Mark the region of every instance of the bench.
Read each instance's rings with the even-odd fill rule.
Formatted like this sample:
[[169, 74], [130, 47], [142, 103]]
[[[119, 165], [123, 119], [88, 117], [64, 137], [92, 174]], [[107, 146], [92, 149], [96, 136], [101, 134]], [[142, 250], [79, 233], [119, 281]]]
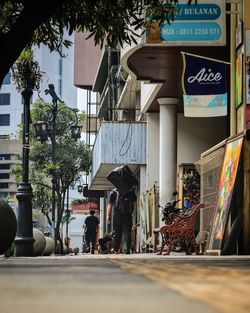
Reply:
[[195, 246], [195, 221], [200, 209], [205, 206], [202, 204], [198, 204], [197, 206], [192, 208], [186, 212], [177, 214], [171, 213], [168, 220], [166, 221], [166, 225], [160, 227], [159, 232], [161, 235], [162, 240], [160, 249], [159, 254], [162, 254], [163, 250], [166, 245], [167, 248], [166, 255], [169, 255], [173, 250], [176, 244], [180, 242], [184, 242], [187, 248], [186, 252], [188, 255], [188, 247]]

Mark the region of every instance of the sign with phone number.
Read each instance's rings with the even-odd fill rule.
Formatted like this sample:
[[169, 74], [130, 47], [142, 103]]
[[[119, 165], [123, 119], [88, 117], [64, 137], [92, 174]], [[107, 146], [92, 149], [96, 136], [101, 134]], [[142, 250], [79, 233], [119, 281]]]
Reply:
[[187, 46], [198, 45], [207, 46], [205, 45], [221, 46], [226, 44], [226, 38], [225, 1], [223, 0], [199, 0], [197, 4], [187, 5], [187, 0], [179, 0], [177, 7], [177, 14], [174, 21], [170, 25], [166, 22], [159, 31], [160, 42], [170, 46], [178, 45]]
[[175, 22], [170, 26], [166, 23], [161, 29], [161, 38], [165, 41], [195, 41], [193, 42], [200, 41], [214, 41], [218, 40], [221, 36], [222, 32], [220, 26], [216, 23], [205, 22], [191, 23], [192, 22], [186, 23], [181, 23]]

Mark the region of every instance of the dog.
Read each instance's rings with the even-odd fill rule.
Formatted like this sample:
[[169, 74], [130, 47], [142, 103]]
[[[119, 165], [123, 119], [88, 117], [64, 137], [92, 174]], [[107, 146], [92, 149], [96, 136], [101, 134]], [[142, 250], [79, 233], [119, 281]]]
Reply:
[[113, 233], [107, 234], [103, 237], [98, 240], [98, 253], [101, 254], [106, 254], [111, 253], [111, 251], [113, 244], [114, 232], [111, 232]]

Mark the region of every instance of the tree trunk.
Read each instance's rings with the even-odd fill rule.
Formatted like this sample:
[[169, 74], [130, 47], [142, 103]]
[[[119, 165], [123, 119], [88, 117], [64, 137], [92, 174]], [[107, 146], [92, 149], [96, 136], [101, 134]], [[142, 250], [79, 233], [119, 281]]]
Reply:
[[51, 227], [52, 227], [52, 223], [48, 213], [45, 213], [45, 215], [47, 219], [48, 223], [50, 226]]

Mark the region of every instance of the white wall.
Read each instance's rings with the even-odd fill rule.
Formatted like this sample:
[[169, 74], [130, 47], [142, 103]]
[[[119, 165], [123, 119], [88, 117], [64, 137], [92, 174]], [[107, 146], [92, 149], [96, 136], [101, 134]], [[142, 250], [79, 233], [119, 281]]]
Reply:
[[104, 216], [105, 204], [105, 200], [104, 198], [100, 198], [100, 215], [99, 222], [100, 220], [99, 227], [99, 236], [100, 238], [104, 236], [105, 234], [104, 230], [104, 226], [106, 222], [106, 216]]
[[[35, 56], [40, 65], [41, 71], [45, 72], [43, 80], [41, 84], [41, 97], [46, 101], [51, 102], [51, 95], [45, 95], [44, 90], [48, 88], [48, 84], [52, 84], [55, 86], [55, 90], [60, 99], [65, 102], [68, 107], [77, 108], [77, 89], [74, 85], [73, 75], [74, 63], [74, 42], [72, 46], [67, 49], [64, 47], [62, 47], [62, 52], [65, 57], [61, 57], [58, 52], [50, 52], [48, 48], [43, 45], [41, 45], [40, 49], [35, 50]], [[60, 94], [59, 87], [59, 78], [62, 82], [62, 94]], [[62, 62], [62, 73], [60, 77], [59, 73], [59, 63]], [[68, 40], [73, 41], [75, 37], [66, 35], [65, 36]]]
[[148, 189], [152, 187], [156, 182], [159, 182], [159, 113], [148, 113], [147, 116], [147, 159], [146, 180], [146, 188]]
[[[17, 132], [18, 126], [21, 122], [21, 115], [23, 111], [22, 98], [20, 93], [18, 93], [17, 89], [16, 89], [12, 80], [11, 78], [11, 84], [1, 86], [0, 93], [10, 93], [10, 105], [2, 105], [1, 108], [1, 114], [10, 114], [10, 125], [8, 126], [0, 126], [0, 134], [3, 135], [9, 134], [13, 132]], [[15, 136], [11, 137], [15, 139]]]
[[141, 165], [140, 168], [140, 194], [145, 193], [147, 189], [146, 182], [146, 165]]
[[183, 163], [193, 163], [199, 160], [201, 153], [205, 151], [224, 139], [226, 138], [226, 117], [200, 118], [187, 118], [182, 114], [178, 114], [177, 121], [177, 165]]
[[141, 97], [140, 101], [141, 105], [141, 112], [143, 113], [147, 112], [147, 110], [156, 96], [162, 85], [163, 84], [156, 84], [141, 82]]
[[71, 41], [72, 41], [72, 46], [67, 49], [67, 48], [63, 47], [63, 53], [64, 53], [66, 57], [62, 59], [63, 64], [62, 83], [62, 97], [66, 104], [71, 107], [73, 108], [77, 108], [77, 89], [74, 85], [74, 36], [68, 36], [68, 34], [65, 34], [65, 38]]
[[[78, 247], [80, 252], [82, 251], [82, 244], [83, 228], [82, 226], [84, 225], [85, 219], [87, 215], [74, 213], [74, 214], [70, 215], [75, 218], [75, 219], [70, 222], [68, 226], [68, 233], [69, 237], [71, 237], [70, 247], [74, 248], [77, 247]], [[65, 239], [66, 233], [66, 225], [64, 225], [63, 230], [63, 236]]]

